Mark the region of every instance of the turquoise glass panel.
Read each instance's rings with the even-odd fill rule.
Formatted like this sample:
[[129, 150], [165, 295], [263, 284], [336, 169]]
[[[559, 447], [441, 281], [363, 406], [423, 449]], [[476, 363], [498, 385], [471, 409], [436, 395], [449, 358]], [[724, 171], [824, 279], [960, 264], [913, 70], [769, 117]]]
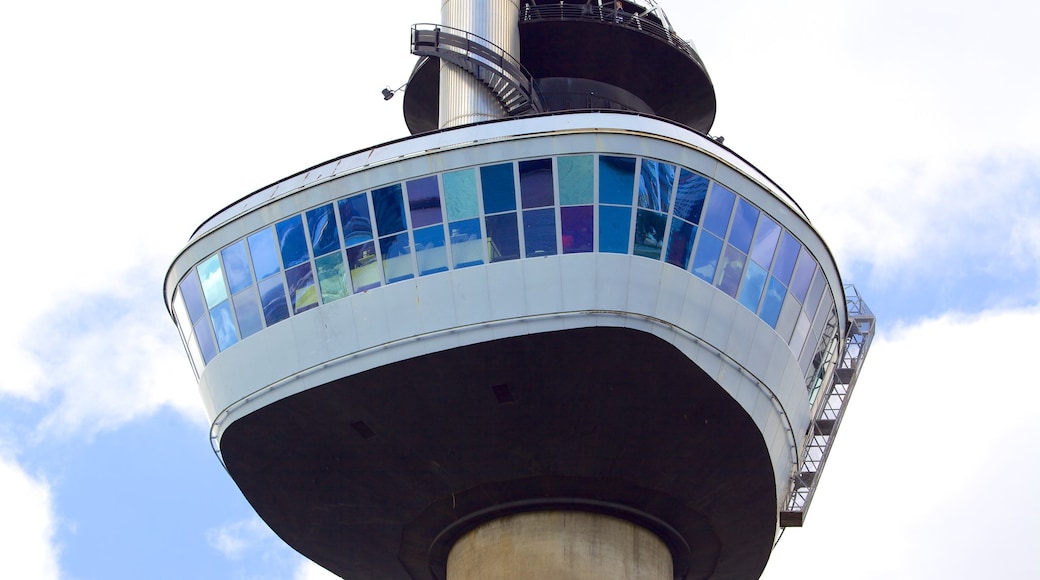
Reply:
[[660, 259], [666, 234], [665, 227], [667, 218], [666, 214], [645, 210], [637, 210], [636, 225], [634, 233], [634, 254], [640, 256], [656, 259]]
[[207, 306], [211, 309], [221, 302], [225, 301], [228, 296], [220, 262], [218, 255], [214, 255], [201, 263], [197, 268], [204, 296], [206, 300]]
[[481, 233], [479, 217], [450, 223], [449, 227], [453, 268], [459, 268], [484, 264], [484, 246]]
[[513, 167], [511, 163], [481, 167], [480, 170], [482, 193], [485, 214], [488, 214], [516, 210], [515, 188]]
[[669, 211], [671, 193], [675, 176], [675, 166], [654, 160], [643, 159], [641, 163], [638, 196], [638, 203], [640, 207], [666, 213]]
[[767, 271], [757, 264], [752, 261], [748, 263], [741, 286], [738, 301], [747, 308], [753, 312], [757, 312], [764, 288], [767, 277]]
[[382, 275], [375, 251], [374, 242], [367, 242], [347, 249], [347, 261], [350, 273], [351, 283], [355, 294], [381, 285]]
[[271, 229], [268, 228], [247, 237], [252, 262], [256, 279], [261, 280], [280, 271], [281, 267], [276, 244]]
[[703, 227], [720, 237], [724, 237], [728, 228], [732, 211], [735, 195], [724, 187], [717, 183], [713, 183], [711, 190], [706, 213], [703, 219]]
[[337, 201], [345, 247], [350, 247], [373, 239], [368, 199], [366, 194], [361, 194]]
[[491, 263], [520, 258], [519, 241], [517, 227], [516, 212], [485, 217], [485, 225]]
[[179, 287], [182, 296], [190, 319], [190, 325], [196, 323], [207, 311], [196, 270], [192, 269], [181, 283]]
[[569, 205], [592, 204], [594, 200], [593, 159], [591, 155], [581, 156], [561, 157], [557, 160], [560, 201], [560, 205]]
[[771, 276], [765, 291], [765, 295], [762, 302], [761, 310], [759, 315], [761, 319], [775, 329], [782, 307], [784, 298], [786, 294], [786, 290], [782, 283], [776, 278]]
[[760, 211], [742, 198], [738, 200], [730, 232], [729, 243], [738, 249], [743, 253], [748, 254]]
[[195, 325], [194, 332], [197, 342], [205, 363], [208, 364], [217, 354], [218, 350], [211, 324], [207, 317], [203, 317], [201, 321]]
[[709, 284], [713, 283], [723, 245], [722, 240], [707, 232], [702, 229], [697, 245], [691, 270], [693, 274], [697, 276]]
[[706, 197], [709, 181], [706, 177], [685, 169], [681, 169], [676, 191], [676, 195], [673, 214], [674, 216], [694, 224], [699, 222]]
[[219, 350], [223, 351], [238, 342], [238, 336], [234, 319], [232, 315], [231, 305], [229, 301], [225, 301], [210, 311], [213, 326]]
[[406, 227], [405, 212], [401, 184], [396, 184], [372, 191], [372, 201], [376, 220], [378, 236], [384, 236], [403, 231]]
[[338, 252], [315, 259], [315, 265], [320, 291], [322, 303], [326, 304], [349, 295], [349, 286], [346, 276], [346, 269], [342, 252]]
[[293, 309], [293, 313], [297, 314], [318, 306], [318, 293], [310, 263], [306, 263], [290, 269], [285, 272], [290, 301]]
[[782, 283], [786, 286], [789, 285], [792, 274], [802, 245], [787, 231], [783, 231], [780, 240], [779, 247], [776, 254], [773, 270], [773, 274]]
[[545, 209], [527, 210], [523, 212], [525, 257], [539, 257], [557, 254], [555, 208], [546, 208]]
[[732, 297], [736, 298], [747, 257], [731, 245], [727, 244], [725, 248], [720, 267], [720, 272], [718, 281], [716, 285], [718, 288]]
[[522, 205], [524, 209], [550, 206], [555, 205], [554, 184], [551, 159], [538, 159], [534, 160], [520, 161], [518, 165], [519, 169], [521, 196]]
[[288, 305], [285, 296], [285, 291], [282, 282], [281, 276], [278, 276], [269, 278], [258, 283], [258, 288], [260, 295], [262, 309], [266, 324], [268, 327], [289, 317]]
[[780, 236], [781, 228], [777, 223], [762, 213], [758, 220], [758, 224], [753, 244], [751, 250], [750, 258], [768, 270], [771, 265], [775, 249]]
[[415, 277], [412, 264], [411, 249], [407, 232], [379, 239], [385, 280], [387, 284]]
[[279, 222], [275, 226], [283, 267], [287, 269], [303, 263], [309, 259], [309, 253], [304, 231], [302, 216], [297, 215]]
[[599, 156], [599, 178], [600, 184], [599, 199], [601, 203], [625, 205], [632, 205], [633, 201], [635, 184], [635, 171], [636, 159], [627, 157]]
[[807, 250], [803, 247], [800, 253], [790, 287], [791, 291], [800, 302], [804, 302], [804, 300], [816, 268], [816, 263]]
[[221, 251], [221, 257], [231, 294], [236, 293], [249, 286], [253, 283], [252, 275], [250, 271], [244, 240], [241, 240], [236, 243]]
[[232, 300], [241, 336], [243, 339], [263, 329], [261, 316], [260, 305], [256, 290], [250, 289], [250, 290], [234, 296]]
[[306, 219], [314, 256], [321, 256], [340, 249], [340, 242], [337, 230], [333, 205], [330, 204], [310, 210], [306, 214]]
[[629, 253], [632, 211], [629, 207], [602, 206], [598, 207], [599, 215], [599, 251], [604, 252], [625, 254]]
[[406, 184], [411, 224], [413, 229], [433, 224], [439, 224], [443, 222], [440, 194], [436, 175], [407, 182]]
[[420, 276], [441, 272], [448, 270], [448, 261], [443, 226], [437, 225], [421, 229], [415, 230], [413, 234], [416, 259]]
[[472, 168], [443, 174], [442, 179], [444, 191], [444, 197], [448, 221], [452, 222], [479, 216], [479, 210], [477, 194], [476, 172]]
[[593, 217], [593, 206], [589, 205], [561, 207], [561, 221], [563, 253], [577, 253], [593, 251], [594, 228]]
[[687, 268], [692, 253], [694, 238], [697, 227], [683, 220], [673, 219], [672, 225], [665, 257], [665, 261], [683, 269]]

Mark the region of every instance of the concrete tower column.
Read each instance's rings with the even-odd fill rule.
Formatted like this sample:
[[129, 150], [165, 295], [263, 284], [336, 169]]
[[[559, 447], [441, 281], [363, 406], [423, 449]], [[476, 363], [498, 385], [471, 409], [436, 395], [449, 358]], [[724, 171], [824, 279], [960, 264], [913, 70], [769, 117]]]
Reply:
[[673, 580], [672, 556], [666, 544], [651, 532], [628, 521], [605, 515], [578, 511], [543, 511], [510, 515], [487, 522], [473, 529], [456, 541], [449, 554], [447, 565], [447, 580], [638, 580]]
[[[442, 25], [466, 31], [486, 39], [506, 51], [518, 62], [520, 51], [520, 39], [518, 26], [519, 12], [519, 0], [442, 0], [441, 19]], [[440, 61], [439, 128], [446, 128], [506, 117], [505, 113], [500, 104], [487, 88], [478, 82], [473, 76], [454, 65]]]

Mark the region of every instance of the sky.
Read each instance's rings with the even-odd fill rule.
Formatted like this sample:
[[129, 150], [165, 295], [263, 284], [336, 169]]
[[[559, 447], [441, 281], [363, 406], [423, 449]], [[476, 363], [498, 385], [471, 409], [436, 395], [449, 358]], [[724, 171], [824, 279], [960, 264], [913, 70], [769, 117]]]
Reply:
[[[409, 25], [439, 20], [439, 3], [430, 0], [361, 5], [345, 2], [76, 2], [6, 3], [0, 19], [0, 178], [4, 190], [0, 252], [8, 273], [0, 287], [0, 303], [8, 303], [0, 342], [0, 577], [44, 579], [322, 579], [330, 576], [282, 544], [252, 511], [213, 455], [197, 386], [161, 295], [164, 272], [197, 225], [231, 201], [318, 162], [406, 135], [399, 98], [384, 103], [379, 89], [404, 84], [415, 60], [408, 52]], [[1040, 495], [1040, 384], [1032, 370], [1032, 330], [1040, 327], [1040, 52], [1040, 3], [1019, 1], [835, 0], [685, 2], [661, 0], [675, 29], [695, 44], [715, 83], [719, 106], [713, 132], [797, 198], [836, 256], [845, 281], [854, 283], [878, 318], [878, 332], [804, 527], [788, 529], [779, 540], [763, 579], [1040, 578]]]

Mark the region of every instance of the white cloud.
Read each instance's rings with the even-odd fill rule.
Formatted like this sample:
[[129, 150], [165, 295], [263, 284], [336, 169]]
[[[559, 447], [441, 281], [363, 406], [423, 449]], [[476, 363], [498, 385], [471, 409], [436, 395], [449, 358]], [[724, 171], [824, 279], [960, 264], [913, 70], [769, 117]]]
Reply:
[[253, 516], [252, 518], [228, 524], [219, 528], [207, 531], [207, 540], [210, 546], [222, 553], [227, 558], [236, 560], [244, 556], [247, 552], [258, 549], [263, 549], [273, 542], [281, 542], [259, 517]]
[[36, 478], [25, 472], [17, 462], [0, 449], [0, 576], [7, 578], [29, 578], [43, 580], [57, 579], [60, 575], [59, 560], [59, 549], [55, 542], [57, 520], [54, 510], [50, 486], [46, 481]]
[[332, 573], [318, 565], [308, 560], [303, 560], [294, 573], [293, 580], [339, 580], [340, 577]]

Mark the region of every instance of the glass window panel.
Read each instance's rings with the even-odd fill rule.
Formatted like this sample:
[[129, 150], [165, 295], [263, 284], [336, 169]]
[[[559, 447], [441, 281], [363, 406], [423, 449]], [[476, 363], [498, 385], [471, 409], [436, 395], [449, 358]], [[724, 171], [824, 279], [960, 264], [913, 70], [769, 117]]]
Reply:
[[727, 243], [720, 266], [720, 273], [717, 285], [718, 288], [732, 297], [736, 298], [739, 286], [742, 276], [746, 260], [746, 256]]
[[396, 235], [380, 238], [380, 250], [383, 262], [383, 271], [387, 284], [414, 277], [410, 246], [407, 232]]
[[197, 268], [203, 292], [208, 307], [212, 308], [227, 299], [227, 291], [218, 255], [215, 254], [201, 263]]
[[640, 207], [666, 213], [668, 212], [672, 187], [674, 182], [675, 166], [649, 159], [643, 159], [641, 163], [639, 188], [638, 193], [638, 202]]
[[184, 331], [189, 335], [186, 341], [186, 345], [191, 364], [195, 374], [197, 380], [200, 372], [204, 369], [205, 362], [196, 337], [193, 330], [190, 327]]
[[693, 262], [692, 273], [702, 279], [709, 284], [713, 283], [719, 259], [723, 244], [722, 240], [707, 232], [702, 229], [699, 238]]
[[347, 247], [373, 239], [368, 199], [366, 194], [360, 194], [337, 201], [342, 226], [344, 242]]
[[561, 207], [561, 221], [563, 253], [591, 252], [593, 248], [593, 233], [594, 229], [593, 218], [593, 205]]
[[429, 225], [442, 223], [443, 219], [441, 209], [441, 203], [437, 179], [435, 175], [407, 182], [407, 191], [412, 229]]
[[448, 261], [443, 226], [438, 225], [422, 229], [415, 230], [413, 235], [417, 263], [420, 276], [448, 270]]
[[805, 306], [810, 315], [815, 312], [819, 305], [823, 292], [827, 285], [825, 276], [822, 270], [818, 268], [815, 275], [807, 297]]
[[229, 287], [232, 294], [236, 293], [252, 284], [252, 276], [249, 268], [248, 259], [245, 247], [245, 241], [242, 240], [221, 251], [221, 256]]
[[194, 332], [200, 350], [204, 361], [207, 365], [216, 356], [218, 350], [213, 332], [212, 327], [207, 317], [203, 317], [195, 327]]
[[231, 310], [231, 305], [229, 301], [225, 301], [211, 310], [210, 313], [217, 342], [219, 350], [223, 351], [238, 342], [238, 336]]
[[789, 344], [793, 352], [800, 353], [804, 345], [810, 329], [810, 324], [804, 312], [799, 315]]
[[743, 279], [738, 299], [739, 302], [753, 312], [757, 312], [759, 304], [764, 288], [767, 277], [767, 271], [753, 261], [748, 263]]
[[207, 311], [199, 282], [198, 275], [195, 269], [192, 269], [181, 283], [179, 287], [182, 296], [190, 318], [190, 322], [187, 326], [191, 326], [201, 318]]
[[293, 307], [293, 313], [297, 314], [318, 306], [318, 290], [315, 285], [314, 278], [310, 263], [306, 263], [299, 266], [286, 270], [286, 280], [289, 292], [290, 301]]
[[816, 263], [810, 255], [808, 251], [803, 247], [801, 250], [790, 287], [791, 291], [800, 302], [804, 302], [804, 300], [816, 268]]
[[401, 184], [393, 184], [393, 185], [372, 191], [372, 200], [377, 227], [377, 231], [380, 236], [384, 236], [406, 230], [406, 225]]
[[647, 210], [637, 210], [636, 225], [634, 233], [634, 254], [640, 256], [656, 259], [661, 259], [667, 215]]
[[570, 205], [589, 204], [593, 203], [593, 159], [591, 155], [582, 156], [560, 157], [557, 161], [559, 175], [560, 205]]
[[183, 298], [183, 294], [179, 289], [175, 291], [173, 302], [173, 311], [175, 322], [183, 338], [186, 340], [191, 332], [192, 322], [185, 306]]
[[695, 224], [699, 222], [705, 201], [709, 180], [705, 177], [686, 169], [681, 169], [678, 181], [674, 211], [674, 216]]
[[340, 249], [340, 242], [336, 227], [333, 204], [328, 205], [313, 209], [306, 212], [306, 219], [314, 256], [321, 256], [336, 250]]
[[484, 263], [484, 247], [480, 227], [480, 222], [478, 217], [449, 224], [453, 268], [458, 268], [482, 264]]
[[631, 216], [632, 209], [625, 207], [599, 206], [599, 252], [606, 252], [627, 254], [630, 246]]
[[285, 293], [281, 276], [269, 278], [258, 283], [258, 289], [260, 294], [261, 304], [266, 325], [270, 326], [289, 317], [288, 305], [285, 297]]
[[790, 280], [794, 269], [801, 246], [799, 242], [787, 231], [783, 231], [780, 240], [779, 248], [776, 254], [773, 270], [773, 274], [786, 286], [790, 284]]
[[683, 269], [687, 268], [692, 251], [696, 227], [689, 223], [678, 219], [673, 219], [665, 260], [669, 263], [677, 266]]
[[315, 265], [321, 296], [322, 303], [326, 304], [349, 295], [349, 286], [346, 276], [346, 269], [341, 251], [315, 259]]
[[516, 259], [520, 257], [516, 218], [515, 212], [485, 217], [485, 223], [487, 235], [487, 241], [491, 262], [495, 262]]
[[535, 210], [523, 211], [525, 257], [535, 257], [553, 255], [557, 254], [555, 208], [547, 208]]
[[477, 197], [476, 173], [472, 168], [443, 174], [442, 178], [447, 216], [448, 221], [456, 221], [469, 218], [477, 217], [479, 212]]
[[600, 194], [599, 199], [600, 203], [632, 205], [635, 182], [635, 169], [636, 159], [627, 157], [600, 156], [599, 167]]
[[761, 319], [772, 327], [776, 328], [777, 323], [786, 293], [785, 287], [776, 278], [771, 276], [767, 285], [759, 316]]
[[750, 248], [752, 237], [754, 233], [759, 214], [759, 210], [743, 199], [739, 199], [730, 232], [729, 242], [743, 253], [747, 254]]
[[255, 276], [260, 280], [280, 271], [280, 262], [274, 238], [271, 229], [267, 228], [250, 236], [247, 239]]
[[250, 290], [234, 296], [232, 300], [241, 335], [243, 339], [262, 330], [263, 326], [260, 311], [260, 305], [256, 290], [250, 289]]
[[519, 171], [522, 206], [524, 209], [551, 206], [555, 204], [552, 164], [552, 159], [538, 159], [538, 160], [519, 161]]
[[717, 183], [713, 183], [706, 213], [704, 217], [704, 223], [703, 227], [716, 234], [720, 237], [724, 237], [726, 233], [730, 220], [735, 195], [724, 187]]
[[779, 225], [764, 214], [760, 214], [758, 224], [750, 256], [750, 258], [767, 269], [770, 267], [781, 229]]
[[351, 281], [355, 293], [356, 293], [380, 286], [382, 278], [373, 242], [368, 242], [349, 248], [346, 252]]
[[283, 266], [287, 269], [309, 260], [309, 254], [301, 214], [279, 222], [275, 225]]
[[515, 188], [513, 167], [512, 163], [480, 167], [484, 213], [488, 214], [516, 210]]

